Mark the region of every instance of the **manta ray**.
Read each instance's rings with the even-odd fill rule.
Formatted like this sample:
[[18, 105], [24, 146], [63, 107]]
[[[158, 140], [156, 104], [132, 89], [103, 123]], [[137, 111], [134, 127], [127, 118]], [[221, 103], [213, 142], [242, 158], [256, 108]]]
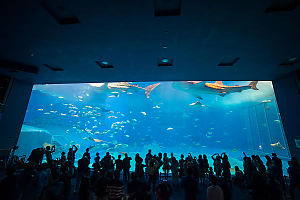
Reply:
[[241, 92], [248, 89], [259, 90], [256, 86], [258, 82], [259, 81], [253, 81], [248, 85], [242, 86], [236, 85], [232, 86], [228, 86], [223, 84], [222, 81], [217, 81], [213, 83], [209, 83], [205, 81], [179, 81], [177, 82], [173, 82], [172, 86], [176, 89], [186, 92], [198, 98], [198, 99], [202, 99], [201, 94], [213, 94], [218, 95], [223, 97], [228, 94], [232, 93]]
[[151, 97], [150, 96], [151, 91], [153, 91], [160, 83], [153, 84], [146, 87], [145, 88], [141, 87], [140, 87], [136, 84], [131, 84], [127, 82], [115, 82], [113, 83], [90, 83], [90, 86], [98, 88], [97, 89], [97, 91], [104, 92], [108, 92], [113, 94], [114, 95], [118, 94], [118, 92], [131, 93], [140, 91], [144, 91], [147, 98]]
[[208, 106], [202, 104], [200, 101], [196, 101], [196, 102], [189, 104], [191, 106], [195, 108], [206, 107]]
[[276, 142], [278, 143], [272, 143], [269, 145], [278, 150], [284, 150], [285, 148], [279, 143], [281, 142]]

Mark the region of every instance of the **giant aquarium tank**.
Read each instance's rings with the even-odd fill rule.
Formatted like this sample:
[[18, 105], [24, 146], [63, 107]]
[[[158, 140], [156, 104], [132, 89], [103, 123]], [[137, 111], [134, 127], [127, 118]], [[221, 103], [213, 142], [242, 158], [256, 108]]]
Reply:
[[[290, 156], [271, 81], [170, 81], [168, 82], [121, 82], [101, 83], [51, 84], [34, 85], [17, 145], [20, 147], [15, 154], [29, 156], [33, 148], [56, 145], [56, 151], [52, 158], [58, 158], [63, 151], [67, 152], [72, 145], [76, 145], [79, 149], [76, 155], [77, 160], [81, 158], [86, 148], [90, 148], [90, 152], [93, 160], [97, 151], [102, 158], [109, 151], [114, 157], [126, 153], [134, 159], [136, 152], [144, 158], [149, 148], [153, 154], [161, 153], [173, 153], [178, 159], [182, 153], [186, 156], [190, 153], [194, 156], [201, 154], [211, 155], [224, 152], [228, 154], [232, 169], [236, 165], [243, 169], [242, 161], [243, 153], [259, 155], [264, 159], [264, 155], [270, 154], [274, 152], [281, 158], [286, 161]], [[131, 165], [134, 171], [134, 160]], [[208, 161], [212, 164], [212, 160]]]

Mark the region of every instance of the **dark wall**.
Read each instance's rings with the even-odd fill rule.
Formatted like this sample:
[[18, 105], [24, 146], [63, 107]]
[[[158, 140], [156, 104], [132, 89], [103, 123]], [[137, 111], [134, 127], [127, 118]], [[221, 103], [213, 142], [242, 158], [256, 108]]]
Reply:
[[297, 79], [296, 74], [289, 74], [291, 75], [274, 80], [273, 83], [275, 93], [283, 124], [286, 135], [287, 140], [290, 150], [291, 156], [296, 156], [299, 162], [300, 160], [300, 149], [296, 149], [295, 138], [296, 136], [300, 136], [300, 88], [298, 88]]
[[22, 125], [23, 119], [25, 115], [33, 84], [29, 83], [19, 80], [14, 79], [11, 86], [4, 110], [3, 111], [2, 116], [0, 122], [0, 149], [8, 149], [12, 147], [16, 144]]

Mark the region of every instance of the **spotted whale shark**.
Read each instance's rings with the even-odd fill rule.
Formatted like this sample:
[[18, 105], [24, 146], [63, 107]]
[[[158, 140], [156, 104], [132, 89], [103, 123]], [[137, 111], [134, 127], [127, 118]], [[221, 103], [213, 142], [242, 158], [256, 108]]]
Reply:
[[[33, 90], [55, 97], [59, 98], [63, 100], [65, 99], [70, 100], [76, 100], [82, 101], [91, 100], [97, 104], [105, 102], [108, 95], [118, 97], [122, 93], [133, 94], [139, 92], [144, 92], [146, 98], [149, 98], [151, 93], [160, 83], [153, 84], [146, 87], [141, 87], [136, 84], [132, 84], [128, 82], [108, 82], [104, 83], [90, 83], [68, 84], [52, 84], [34, 85]], [[93, 102], [88, 102], [91, 103]]]
[[127, 82], [113, 82], [111, 83], [90, 83], [91, 86], [97, 88], [97, 91], [104, 92], [108, 92], [113, 94], [114, 95], [118, 94], [118, 92], [121, 92], [128, 93], [128, 94], [140, 91], [144, 91], [147, 98], [151, 97], [150, 96], [151, 91], [153, 91], [160, 83], [153, 84], [148, 86], [144, 88], [139, 86], [136, 84], [131, 84]]
[[232, 86], [224, 85], [222, 81], [217, 81], [213, 83], [210, 83], [206, 81], [179, 81], [177, 82], [173, 82], [172, 86], [176, 89], [183, 91], [192, 95], [199, 99], [202, 99], [201, 95], [204, 94], [211, 94], [218, 95], [223, 97], [228, 94], [232, 93], [241, 92], [248, 89], [259, 90], [256, 86], [258, 82], [259, 81], [253, 81], [248, 84], [249, 85], [242, 86], [236, 85]]

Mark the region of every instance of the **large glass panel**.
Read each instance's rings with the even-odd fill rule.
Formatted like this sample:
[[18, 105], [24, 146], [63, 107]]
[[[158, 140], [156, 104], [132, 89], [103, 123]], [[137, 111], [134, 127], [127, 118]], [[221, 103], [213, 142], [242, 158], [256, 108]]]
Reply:
[[103, 156], [108, 151], [114, 156], [126, 153], [133, 157], [137, 152], [144, 157], [148, 149], [152, 149], [153, 153], [164, 152], [169, 153], [173, 152], [176, 157], [190, 152], [194, 155], [201, 154], [210, 155], [217, 152], [225, 152], [229, 155], [232, 166], [237, 165], [242, 169], [242, 153], [263, 155], [275, 152], [284, 159], [290, 158], [271, 81], [174, 81], [172, 82], [134, 82], [59, 84], [34, 85], [19, 139], [17, 154], [29, 156], [32, 149], [44, 146], [56, 145], [57, 149], [53, 157], [57, 159], [62, 151], [67, 152], [70, 145], [78, 145], [77, 159], [81, 157], [87, 147], [93, 156], [98, 152]]

